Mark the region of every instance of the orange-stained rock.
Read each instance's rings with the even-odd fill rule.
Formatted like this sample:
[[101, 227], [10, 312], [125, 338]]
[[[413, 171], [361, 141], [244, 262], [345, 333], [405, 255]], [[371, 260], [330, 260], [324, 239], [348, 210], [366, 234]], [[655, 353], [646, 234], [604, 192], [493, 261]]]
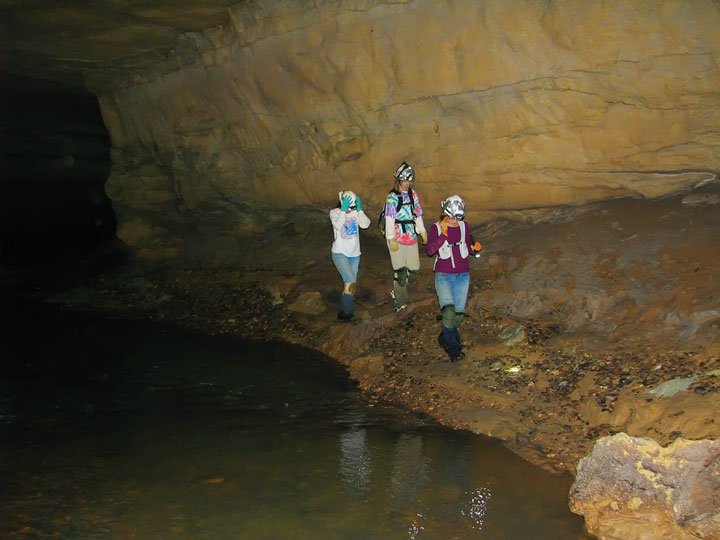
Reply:
[[570, 493], [570, 507], [573, 512], [584, 516], [589, 532], [602, 540], [629, 540], [651, 538], [661, 540], [720, 539], [720, 442], [711, 440], [691, 441], [679, 438], [665, 449], [649, 438], [636, 438], [620, 433], [599, 440], [590, 455], [580, 461], [575, 482]]

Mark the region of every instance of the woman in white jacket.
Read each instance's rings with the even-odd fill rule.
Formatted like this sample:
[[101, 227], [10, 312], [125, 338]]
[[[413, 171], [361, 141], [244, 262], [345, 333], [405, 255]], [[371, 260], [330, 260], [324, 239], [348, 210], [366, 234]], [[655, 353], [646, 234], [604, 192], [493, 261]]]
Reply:
[[333, 227], [334, 241], [331, 249], [333, 261], [344, 282], [344, 288], [340, 301], [338, 312], [338, 320], [344, 322], [352, 321], [354, 314], [354, 297], [361, 253], [360, 249], [359, 228], [366, 229], [370, 226], [370, 220], [362, 210], [360, 198], [351, 191], [340, 191], [339, 196], [339, 207], [332, 209], [329, 215]]

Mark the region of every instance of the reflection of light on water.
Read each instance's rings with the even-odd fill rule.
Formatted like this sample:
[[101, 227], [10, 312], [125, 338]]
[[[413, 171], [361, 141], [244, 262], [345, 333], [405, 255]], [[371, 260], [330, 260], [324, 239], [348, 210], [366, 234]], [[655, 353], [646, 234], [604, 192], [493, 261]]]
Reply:
[[421, 538], [420, 534], [421, 535], [425, 528], [422, 524], [425, 518], [422, 514], [418, 513], [416, 518], [412, 521], [408, 529], [408, 537], [412, 540], [417, 540]]
[[474, 524], [473, 528], [480, 530], [484, 527], [484, 519], [488, 508], [488, 504], [492, 494], [491, 490], [486, 487], [475, 489], [470, 493], [471, 497], [465, 508], [461, 509], [462, 514], [470, 519]]
[[339, 441], [341, 452], [340, 471], [343, 481], [350, 487], [356, 490], [363, 492], [367, 490], [369, 486], [369, 482], [372, 470], [371, 463], [371, 456], [368, 450], [367, 437], [366, 430], [361, 428], [351, 428], [340, 434]]
[[395, 444], [395, 454], [390, 481], [392, 488], [392, 501], [394, 509], [405, 509], [410, 507], [417, 499], [428, 480], [429, 468], [429, 460], [423, 455], [423, 441], [420, 435], [413, 433], [402, 433]]

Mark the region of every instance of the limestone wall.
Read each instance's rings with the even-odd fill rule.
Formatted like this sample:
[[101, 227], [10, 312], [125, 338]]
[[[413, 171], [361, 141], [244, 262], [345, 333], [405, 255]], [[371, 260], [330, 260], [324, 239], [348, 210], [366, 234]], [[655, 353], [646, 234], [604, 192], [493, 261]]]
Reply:
[[171, 256], [181, 247], [180, 232], [213, 230], [238, 235], [262, 229], [261, 208], [334, 204], [338, 189], [354, 189], [369, 203], [379, 205], [391, 183], [391, 173], [403, 158], [417, 168], [417, 190], [434, 215], [441, 199], [455, 192], [466, 198], [476, 220], [518, 210], [635, 194], [654, 197], [692, 185], [720, 170], [720, 3], [711, 0], [545, 1], [533, 0], [259, 1], [229, 9], [227, 23], [208, 32], [182, 35], [174, 53], [151, 69], [123, 74], [112, 89], [103, 88], [100, 104], [114, 145], [114, 170], [106, 188], [118, 211], [119, 236], [131, 245]]

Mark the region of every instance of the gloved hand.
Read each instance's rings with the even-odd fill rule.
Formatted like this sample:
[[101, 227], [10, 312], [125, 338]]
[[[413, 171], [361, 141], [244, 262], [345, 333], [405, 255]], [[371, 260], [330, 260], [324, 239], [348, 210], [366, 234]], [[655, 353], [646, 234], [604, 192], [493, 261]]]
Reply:
[[342, 198], [341, 203], [341, 210], [342, 212], [346, 212], [350, 206], [351, 202], [351, 198], [350, 196], [346, 196]]
[[480, 242], [477, 241], [471, 246], [474, 252], [479, 252], [482, 250], [482, 246]]
[[361, 204], [361, 200], [360, 198], [356, 196], [355, 202], [357, 211], [360, 212], [362, 211]]
[[420, 233], [420, 237], [422, 244], [426, 244], [427, 242], [427, 233], [428, 232], [424, 231]]
[[396, 239], [394, 238], [389, 238], [387, 239], [389, 247], [391, 251], [395, 252], [399, 250], [399, 246]]
[[445, 217], [444, 216], [440, 222], [440, 227], [442, 235], [447, 236], [448, 228], [447, 218]]

